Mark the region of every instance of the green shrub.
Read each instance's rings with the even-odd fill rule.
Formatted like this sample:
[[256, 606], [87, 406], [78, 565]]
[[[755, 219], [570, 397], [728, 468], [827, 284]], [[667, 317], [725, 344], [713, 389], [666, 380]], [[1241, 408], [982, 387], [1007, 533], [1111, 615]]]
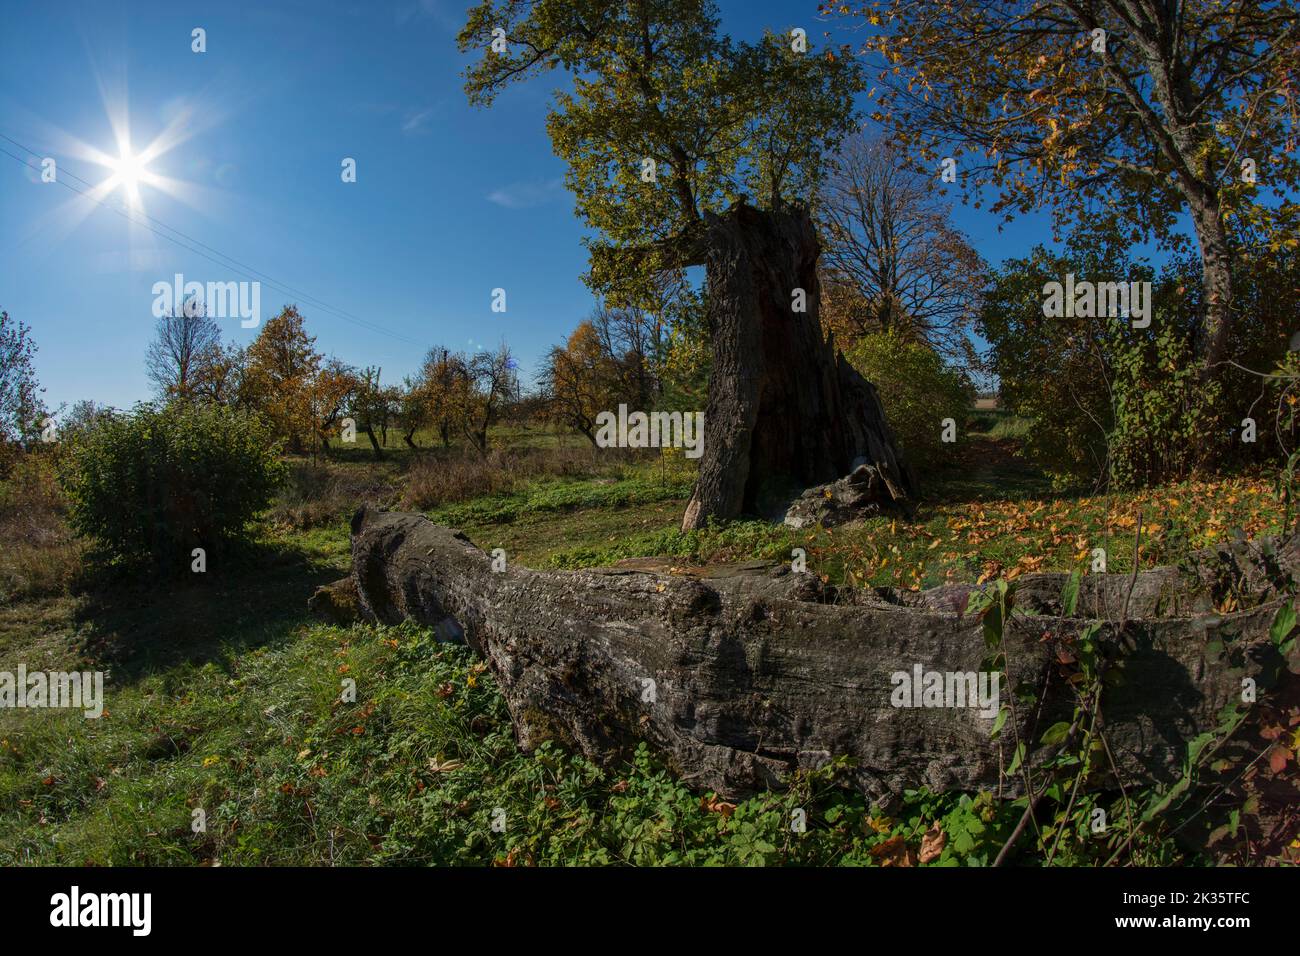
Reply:
[[1218, 385], [1203, 385], [1189, 333], [1166, 321], [1143, 342], [1121, 342], [1112, 356], [1114, 419], [1110, 438], [1111, 480], [1119, 488], [1147, 487], [1190, 476], [1196, 469], [1208, 433], [1210, 447], [1224, 454], [1224, 435], [1213, 410], [1220, 404]]
[[[981, 332], [991, 345], [992, 364], [1006, 408], [1032, 422], [1025, 441], [1027, 453], [1058, 485], [1111, 483], [1120, 488], [1142, 487], [1285, 460], [1270, 410], [1277, 402], [1277, 382], [1242, 370], [1272, 371], [1286, 351], [1294, 323], [1294, 309], [1280, 289], [1300, 276], [1296, 262], [1271, 260], [1260, 265], [1248, 257], [1237, 268], [1238, 311], [1227, 351], [1238, 364], [1222, 369], [1215, 381], [1203, 381], [1195, 346], [1200, 335], [1201, 291], [1197, 262], [1185, 258], [1171, 260], [1159, 272], [1105, 249], [1071, 246], [1059, 257], [1038, 246], [1027, 259], [1008, 260], [994, 276], [981, 317]], [[1061, 280], [1069, 272], [1079, 281], [1151, 281], [1153, 305], [1149, 328], [1136, 329], [1124, 318], [1044, 318], [1044, 283]], [[1247, 415], [1256, 421], [1258, 436], [1255, 442], [1240, 441], [1240, 430]]]
[[256, 414], [214, 406], [175, 402], [167, 406], [139, 405], [130, 413], [105, 416], [73, 440], [60, 475], [69, 501], [69, 522], [78, 533], [93, 540], [104, 557], [132, 560], [151, 559], [156, 566], [178, 570], [189, 566], [192, 548], [203, 548], [210, 555], [242, 536], [251, 520], [269, 504], [285, 473], [267, 423]]
[[973, 401], [974, 390], [962, 373], [947, 366], [934, 350], [897, 332], [887, 331], [865, 333], [851, 348], [845, 356], [878, 390], [889, 424], [908, 462], [920, 472], [948, 462], [950, 458], [942, 441], [943, 419], [951, 418], [960, 425], [964, 422]]

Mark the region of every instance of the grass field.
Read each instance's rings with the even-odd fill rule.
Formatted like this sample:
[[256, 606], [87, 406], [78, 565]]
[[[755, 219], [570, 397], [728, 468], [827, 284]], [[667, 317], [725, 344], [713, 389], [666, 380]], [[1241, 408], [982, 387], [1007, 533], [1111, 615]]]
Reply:
[[[598, 461], [581, 441], [557, 443], [536, 432], [493, 436], [512, 450], [490, 469], [456, 455], [392, 448], [381, 463], [357, 446], [327, 462], [303, 460], [249, 549], [191, 582], [149, 585], [79, 565], [79, 549], [58, 526], [59, 503], [51, 487], [8, 487], [0, 501], [15, 545], [0, 563], [0, 669], [107, 670], [107, 713], [98, 721], [61, 711], [0, 711], [0, 863], [132, 864], [625, 863], [888, 863], [938, 821], [949, 838], [938, 864], [987, 864], [1022, 811], [979, 795], [910, 793], [874, 809], [837, 784], [837, 766], [794, 781], [790, 790], [731, 805], [687, 791], [643, 752], [625, 766], [601, 769], [552, 747], [521, 755], [491, 678], [465, 649], [438, 645], [420, 628], [326, 627], [307, 616], [306, 601], [316, 587], [345, 573], [349, 561], [347, 519], [361, 498], [408, 508], [417, 485], [426, 513], [531, 567], [576, 568], [652, 553], [704, 562], [758, 557], [787, 560], [793, 547], [806, 548], [810, 570], [838, 583], [914, 587], [1089, 565], [1093, 548], [1106, 548], [1110, 571], [1166, 563], [1240, 530], [1251, 536], [1279, 531], [1284, 512], [1269, 483], [1248, 478], [1192, 483], [1115, 497], [1056, 492], [1015, 454], [1017, 423], [990, 412], [952, 470], [931, 480], [914, 524], [879, 518], [841, 529], [800, 531], [749, 521], [684, 534], [678, 528], [693, 476], [683, 459]], [[1143, 863], [1195, 862], [1195, 853], [1153, 834], [1139, 848]], [[1081, 837], [1056, 856], [1060, 863], [1095, 862], [1098, 850]], [[808, 832], [793, 833], [788, 823], [797, 808], [807, 812]], [[357, 703], [340, 702], [342, 681], [356, 681]], [[21, 530], [40, 512], [42, 534]]]

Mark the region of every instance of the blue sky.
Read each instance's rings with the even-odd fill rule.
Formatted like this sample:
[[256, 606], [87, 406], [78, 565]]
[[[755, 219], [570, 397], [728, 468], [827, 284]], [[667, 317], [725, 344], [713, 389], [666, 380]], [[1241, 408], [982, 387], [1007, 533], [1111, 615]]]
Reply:
[[[150, 172], [178, 184], [176, 194], [141, 184], [142, 213], [336, 309], [395, 333], [379, 333], [262, 282], [262, 319], [297, 300], [320, 350], [356, 365], [381, 365], [387, 382], [413, 371], [428, 345], [470, 350], [508, 340], [529, 376], [546, 348], [562, 339], [592, 308], [593, 299], [579, 278], [586, 266], [582, 232], [543, 126], [557, 74], [511, 89], [488, 111], [466, 104], [454, 36], [467, 0], [265, 0], [218, 3], [151, 2], [28, 4], [0, 0], [6, 27], [0, 35], [0, 132], [94, 185], [111, 177], [111, 170], [86, 158], [91, 150], [118, 156], [111, 116], [126, 116], [132, 148], [138, 152], [170, 128], [180, 141], [149, 164]], [[177, 273], [201, 282], [260, 278], [204, 260], [0, 154], [0, 307], [32, 327], [38, 347], [37, 370], [51, 407], [85, 398], [122, 407], [149, 396], [142, 357], [154, 330], [152, 285]], [[815, 1], [724, 0], [724, 30], [739, 38], [757, 38], [765, 27], [806, 26], [813, 47], [822, 42]], [[955, 217], [990, 263], [1021, 253], [1050, 235], [1040, 221], [1018, 223], [999, 235], [995, 218], [960, 206]], [[257, 332], [224, 319], [225, 337], [247, 344]], [[342, 158], [357, 159], [357, 183], [340, 181]], [[207, 53], [191, 52], [191, 29], [206, 29]], [[491, 291], [506, 288], [508, 312], [491, 312]], [[39, 160], [2, 139], [0, 147], [38, 166]], [[103, 197], [109, 208], [125, 201], [120, 188]]]

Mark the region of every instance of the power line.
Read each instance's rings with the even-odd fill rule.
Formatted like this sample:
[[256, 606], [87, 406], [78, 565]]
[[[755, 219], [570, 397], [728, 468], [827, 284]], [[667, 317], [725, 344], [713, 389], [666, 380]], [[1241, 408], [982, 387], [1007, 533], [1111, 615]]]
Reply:
[[[351, 321], [371, 330], [394, 336], [412, 344], [419, 344], [408, 338], [344, 310], [338, 309], [319, 299], [278, 280], [242, 262], [147, 214], [139, 209], [139, 214], [150, 221], [180, 236], [186, 240], [223, 258], [235, 267], [243, 269], [266, 280], [275, 287], [339, 317]], [[41, 155], [0, 132], [0, 137], [10, 142], [34, 156]], [[95, 185], [67, 170], [65, 174], [93, 189]], [[125, 207], [105, 206], [130, 219]], [[233, 268], [223, 263], [217, 263], [226, 268]], [[137, 220], [131, 219], [135, 224], [144, 225]]]
[[[220, 251], [141, 211], [144, 218], [227, 261], [223, 262], [176, 238], [158, 230], [134, 217], [124, 208], [106, 203], [71, 185], [62, 177], [67, 176], [93, 189], [94, 185], [69, 171], [61, 171], [55, 180], [78, 195], [116, 213], [131, 222], [172, 243], [225, 269], [258, 276], [273, 288], [293, 298], [304, 300], [310, 305], [369, 331], [380, 333], [418, 347], [423, 343], [328, 304], [318, 298], [296, 289]], [[0, 147], [0, 151], [29, 169], [38, 170], [23, 158]], [[0, 132], [0, 137], [39, 158], [39, 153]]]

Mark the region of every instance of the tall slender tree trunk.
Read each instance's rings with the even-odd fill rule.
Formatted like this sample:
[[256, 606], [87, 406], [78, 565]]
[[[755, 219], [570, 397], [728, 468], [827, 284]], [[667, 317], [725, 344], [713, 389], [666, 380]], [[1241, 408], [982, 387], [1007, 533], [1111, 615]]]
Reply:
[[683, 529], [703, 527], [709, 518], [728, 519], [746, 513], [763, 513], [792, 492], [841, 478], [862, 462], [876, 467], [887, 498], [879, 504], [910, 514], [914, 480], [894, 441], [875, 388], [845, 361], [820, 327], [817, 264], [820, 248], [807, 210], [795, 206], [766, 212], [740, 203], [723, 215], [709, 214], [706, 222], [708, 317], [713, 363], [704, 426], [704, 444], [698, 480], [683, 520]]
[[1218, 364], [1225, 358], [1232, 325], [1231, 309], [1234, 295], [1229, 240], [1218, 197], [1214, 192], [1197, 188], [1188, 191], [1188, 202], [1199, 244], [1203, 278], [1204, 302], [1203, 337], [1201, 349], [1204, 364], [1201, 372], [1206, 379], [1216, 377]]

